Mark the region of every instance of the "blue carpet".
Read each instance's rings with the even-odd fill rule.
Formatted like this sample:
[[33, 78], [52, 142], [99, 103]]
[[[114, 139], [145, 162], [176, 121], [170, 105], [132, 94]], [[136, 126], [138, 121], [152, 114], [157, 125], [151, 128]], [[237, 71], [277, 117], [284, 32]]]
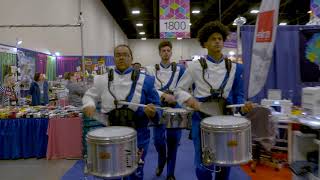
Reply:
[[[192, 141], [188, 139], [188, 135], [189, 131], [183, 131], [183, 132], [178, 152], [177, 162], [175, 172], [175, 176], [177, 180], [197, 180], [195, 173], [194, 164], [193, 165], [194, 150]], [[144, 169], [144, 180], [166, 180], [166, 167], [160, 177], [156, 177], [155, 172], [156, 167], [157, 163], [157, 153], [154, 146], [151, 140], [148, 153], [146, 157]], [[72, 168], [67, 171], [61, 179], [64, 180], [80, 180], [84, 179], [84, 175], [83, 170], [84, 163], [82, 160], [78, 160]], [[232, 180], [250, 180], [251, 178], [239, 167], [232, 167], [229, 179]], [[90, 176], [86, 179], [91, 180], [97, 180], [100, 178], [94, 178]]]

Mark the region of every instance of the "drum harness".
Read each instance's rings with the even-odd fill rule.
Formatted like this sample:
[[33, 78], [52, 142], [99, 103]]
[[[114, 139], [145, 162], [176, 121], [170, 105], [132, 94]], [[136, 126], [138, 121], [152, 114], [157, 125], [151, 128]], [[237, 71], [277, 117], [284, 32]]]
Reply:
[[218, 103], [221, 111], [224, 113], [222, 114], [229, 114], [229, 113], [225, 107], [226, 105], [226, 99], [224, 98], [223, 97], [224, 90], [229, 78], [232, 65], [232, 61], [227, 58], [224, 59], [225, 65], [225, 67], [227, 71], [223, 80], [219, 88], [220, 89], [213, 89], [212, 85], [205, 79], [205, 73], [208, 68], [208, 66], [205, 58], [200, 58], [199, 61], [202, 68], [202, 77], [205, 83], [209, 86], [210, 90], [210, 96], [205, 99], [205, 101], [214, 101]]
[[[110, 88], [112, 83], [114, 79], [114, 74], [113, 69], [110, 69], [108, 73], [108, 90], [111, 95], [114, 99], [115, 109], [114, 109], [107, 114], [109, 115], [108, 119], [111, 126], [127, 126], [135, 128], [139, 128], [137, 126], [137, 117], [135, 117], [135, 112], [132, 110], [128, 108], [128, 105], [124, 105], [120, 108], [118, 108], [118, 100], [117, 98], [111, 90]], [[131, 88], [127, 96], [126, 97], [125, 101], [130, 102], [132, 99], [136, 86], [137, 82], [139, 78], [140, 72], [139, 70], [134, 69], [132, 72], [131, 77], [132, 83]]]
[[[165, 93], [173, 95], [173, 91], [169, 90], [169, 88], [173, 81], [175, 74], [177, 70], [177, 64], [174, 62], [171, 63], [171, 68], [172, 72], [171, 76], [168, 82], [165, 86], [163, 86], [163, 82], [159, 79], [158, 74], [158, 73], [160, 70], [160, 66], [159, 64], [155, 64], [155, 71], [156, 69], [155, 75], [156, 79], [160, 82], [161, 88], [159, 90]], [[172, 104], [168, 104], [168, 103], [163, 100], [165, 99], [161, 99], [161, 103], [163, 107], [175, 107], [176, 105], [176, 103]]]
[[[199, 62], [202, 68], [202, 77], [204, 81], [210, 88], [210, 94], [211, 94], [207, 99], [206, 97], [205, 101], [214, 101], [218, 103], [219, 103], [220, 110], [224, 113], [222, 114], [226, 114], [228, 113], [225, 107], [226, 106], [226, 102], [225, 98], [223, 98], [224, 89], [227, 83], [229, 78], [232, 65], [232, 61], [227, 58], [224, 58], [225, 66], [225, 67], [227, 71], [223, 81], [219, 88], [220, 89], [213, 89], [212, 85], [205, 79], [205, 73], [208, 68], [208, 66], [206, 60], [207, 59], [201, 58], [200, 57]], [[212, 161], [214, 155], [211, 151], [210, 149], [206, 149], [201, 156], [202, 157], [202, 161]], [[212, 170], [203, 165], [203, 163], [201, 163], [201, 166], [206, 169], [210, 171], [220, 172], [221, 171], [221, 167], [218, 171]], [[209, 116], [202, 113], [200, 113], [200, 115], [202, 119]], [[202, 141], [201, 139], [201, 135], [200, 137], [200, 141]]]

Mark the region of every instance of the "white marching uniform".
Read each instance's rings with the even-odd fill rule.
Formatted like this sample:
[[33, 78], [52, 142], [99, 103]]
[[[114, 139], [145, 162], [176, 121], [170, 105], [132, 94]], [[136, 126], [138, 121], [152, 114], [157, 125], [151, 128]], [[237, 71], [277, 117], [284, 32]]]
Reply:
[[[174, 176], [175, 165], [176, 163], [176, 158], [179, 142], [181, 138], [181, 129], [165, 129], [164, 125], [154, 127], [153, 131], [154, 139], [154, 144], [156, 149], [158, 153], [158, 168], [164, 169], [163, 168], [167, 160], [167, 176]], [[162, 64], [159, 65], [159, 70], [156, 70], [156, 66], [150, 66], [146, 67], [146, 73], [153, 76], [157, 76], [155, 85], [160, 98], [164, 92], [169, 91], [174, 92], [176, 87], [177, 83], [183, 74], [185, 70], [184, 66], [176, 65], [176, 69], [173, 75], [173, 69], [172, 64], [166, 67]], [[179, 106], [174, 106], [177, 107]]]

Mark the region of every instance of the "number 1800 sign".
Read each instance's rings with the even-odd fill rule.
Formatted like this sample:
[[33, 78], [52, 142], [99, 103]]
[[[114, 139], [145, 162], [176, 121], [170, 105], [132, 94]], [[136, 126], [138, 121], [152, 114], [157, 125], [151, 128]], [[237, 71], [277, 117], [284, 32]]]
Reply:
[[190, 27], [189, 23], [191, 21], [188, 19], [178, 19], [174, 20], [160, 20], [160, 32], [190, 32]]

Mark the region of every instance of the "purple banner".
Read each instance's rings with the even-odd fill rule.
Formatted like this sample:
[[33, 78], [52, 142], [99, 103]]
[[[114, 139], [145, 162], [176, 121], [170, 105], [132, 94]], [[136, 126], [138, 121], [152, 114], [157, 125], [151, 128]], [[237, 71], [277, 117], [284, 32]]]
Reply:
[[231, 32], [228, 36], [225, 42], [224, 43], [224, 47], [229, 48], [237, 48], [237, 33], [235, 32]]

